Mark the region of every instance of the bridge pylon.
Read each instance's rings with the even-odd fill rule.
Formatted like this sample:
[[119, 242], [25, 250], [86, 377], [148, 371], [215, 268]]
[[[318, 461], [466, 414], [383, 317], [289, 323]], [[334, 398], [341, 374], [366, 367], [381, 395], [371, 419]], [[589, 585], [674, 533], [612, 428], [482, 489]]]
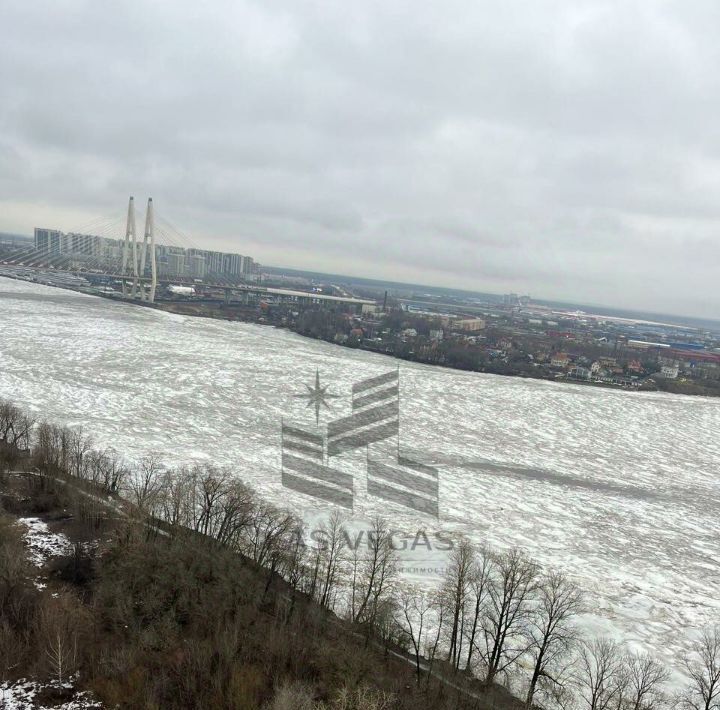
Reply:
[[[137, 239], [134, 202], [132, 195], [129, 199], [126, 233], [123, 250], [121, 271], [122, 281], [122, 292], [124, 296], [154, 302], [157, 283], [157, 267], [154, 232], [154, 213], [152, 197], [148, 199], [144, 237], [141, 249]], [[148, 255], [148, 248], [150, 260], [150, 283], [149, 292], [146, 288], [146, 263]], [[128, 294], [128, 282], [132, 278], [132, 285]]]
[[149, 244], [150, 254], [150, 290], [147, 293], [143, 284], [140, 297], [150, 302], [154, 302], [155, 295], [157, 284], [157, 272], [156, 255], [154, 233], [154, 218], [153, 201], [151, 197], [148, 200], [142, 255], [140, 269], [141, 276], [145, 276], [146, 257]]
[[[122, 277], [128, 276], [132, 276], [133, 278], [130, 296], [135, 298], [138, 282], [138, 274], [137, 245], [134, 202], [134, 197], [130, 195], [128, 207], [126, 232], [123, 249], [121, 273]], [[123, 278], [122, 283], [122, 291], [124, 296], [127, 296], [127, 280]], [[132, 262], [128, 263], [131, 258]]]

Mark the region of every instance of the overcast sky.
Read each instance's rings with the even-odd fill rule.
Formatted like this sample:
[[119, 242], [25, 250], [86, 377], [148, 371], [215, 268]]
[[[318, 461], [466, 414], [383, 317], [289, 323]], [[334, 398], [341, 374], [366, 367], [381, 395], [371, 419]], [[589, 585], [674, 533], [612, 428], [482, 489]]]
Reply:
[[719, 0], [557, 0], [331, 1], [86, 2], [66, 0], [0, 0], [0, 230], [30, 234], [36, 224], [71, 230], [104, 215], [122, 216], [130, 193], [140, 202], [152, 194], [157, 212], [203, 247], [239, 251], [267, 264], [415, 282], [711, 317], [720, 316], [720, 8]]

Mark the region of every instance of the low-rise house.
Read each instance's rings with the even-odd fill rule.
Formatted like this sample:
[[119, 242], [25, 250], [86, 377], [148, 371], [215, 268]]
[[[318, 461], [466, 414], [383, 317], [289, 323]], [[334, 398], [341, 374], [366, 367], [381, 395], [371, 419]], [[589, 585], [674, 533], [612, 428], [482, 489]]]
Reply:
[[606, 368], [611, 369], [617, 366], [617, 362], [616, 358], [603, 356], [598, 359], [600, 366]]
[[677, 379], [679, 372], [679, 366], [676, 362], [674, 365], [662, 365], [659, 375], [660, 376], [667, 379]]
[[551, 358], [550, 363], [552, 367], [561, 368], [567, 367], [570, 363], [570, 357], [565, 353], [561, 352], [559, 353], [555, 353]]
[[643, 367], [639, 360], [634, 359], [629, 362], [626, 369], [630, 372], [638, 373], [639, 374], [643, 372]]

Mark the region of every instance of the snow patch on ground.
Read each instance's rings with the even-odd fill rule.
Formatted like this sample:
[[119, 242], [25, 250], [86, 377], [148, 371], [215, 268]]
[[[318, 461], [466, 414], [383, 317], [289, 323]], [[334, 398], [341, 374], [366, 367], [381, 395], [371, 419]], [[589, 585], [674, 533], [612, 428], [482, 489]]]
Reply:
[[72, 691], [72, 683], [60, 683], [56, 681], [44, 684], [39, 682], [22, 679], [15, 682], [0, 682], [0, 708], [7, 710], [85, 710], [92, 708], [102, 708], [100, 704], [93, 700], [88, 692], [75, 692], [72, 698], [60, 704], [44, 705], [36, 701], [36, 697], [47, 690], [59, 692], [66, 691]]
[[[40, 567], [51, 557], [67, 555], [72, 552], [73, 546], [69, 539], [63, 534], [50, 531], [46, 523], [37, 518], [19, 518], [18, 522], [28, 528], [24, 536], [30, 559], [34, 565]], [[45, 587], [36, 585], [40, 589]]]

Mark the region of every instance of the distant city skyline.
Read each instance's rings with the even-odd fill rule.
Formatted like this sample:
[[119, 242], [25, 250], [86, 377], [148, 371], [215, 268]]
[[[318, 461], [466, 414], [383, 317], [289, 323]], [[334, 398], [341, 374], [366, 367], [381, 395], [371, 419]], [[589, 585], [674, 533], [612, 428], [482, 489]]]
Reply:
[[718, 81], [720, 8], [715, 1], [649, 3], [638, 0], [557, 0], [547, 3], [454, 0], [441, 6], [410, 3], [321, 6], [311, 3], [220, 2], [205, 6], [183, 0], [150, 4], [134, 0], [109, 8], [82, 1], [73, 4], [8, 1], [0, 13], [8, 32], [0, 51], [0, 230], [29, 234], [39, 224], [74, 232], [99, 215], [119, 214], [127, 194], [154, 195], [159, 211], [205, 249], [253, 255], [259, 263], [495, 293], [528, 292], [547, 299], [710, 317], [720, 314], [720, 295], [715, 287], [720, 259], [720, 136], [714, 123], [720, 104]]
[[[611, 311], [607, 315], [626, 317], [640, 318], [657, 317], [671, 317], [674, 324], [682, 323], [697, 327], [712, 327], [714, 331], [720, 323], [720, 315], [712, 316], [701, 316], [675, 311], [661, 311], [637, 307], [632, 303], [615, 304], [587, 302], [547, 298], [541, 294], [532, 295], [521, 293], [517, 295], [529, 296], [534, 303], [554, 304], [558, 307], [592, 309], [594, 314], [601, 315], [603, 310]], [[264, 267], [272, 271], [280, 271], [290, 274], [297, 273], [301, 274], [308, 273], [324, 279], [338, 278], [392, 284], [399, 287], [416, 288], [426, 288], [451, 291], [455, 290], [478, 295], [478, 296], [489, 295], [502, 299], [507, 293], [497, 292], [440, 284], [420, 283], [408, 281], [403, 282], [393, 278], [383, 279], [365, 275], [333, 273], [310, 268], [304, 269], [293, 266], [255, 263], [250, 259], [253, 269], [261, 273]], [[0, 236], [20, 237], [33, 242], [33, 235], [0, 231]]]
[[[102, 236], [89, 232], [65, 232], [61, 230], [35, 227], [33, 240], [35, 251], [29, 256], [41, 260], [56, 258], [63, 265], [62, 259], [69, 259], [68, 265], [73, 264], [77, 267], [104, 268], [120, 272], [123, 261], [132, 252], [131, 239], [127, 244], [127, 255], [123, 257], [125, 238]], [[254, 273], [256, 266], [252, 257], [235, 253], [229, 253], [167, 243], [158, 240], [154, 242], [159, 274], [169, 276], [189, 276], [202, 278], [209, 275], [248, 278]], [[147, 258], [138, 256], [138, 264], [144, 264], [149, 271], [151, 261]], [[138, 238], [135, 248], [138, 254], [142, 254], [143, 240]], [[150, 254], [153, 248], [148, 244], [146, 254]]]

